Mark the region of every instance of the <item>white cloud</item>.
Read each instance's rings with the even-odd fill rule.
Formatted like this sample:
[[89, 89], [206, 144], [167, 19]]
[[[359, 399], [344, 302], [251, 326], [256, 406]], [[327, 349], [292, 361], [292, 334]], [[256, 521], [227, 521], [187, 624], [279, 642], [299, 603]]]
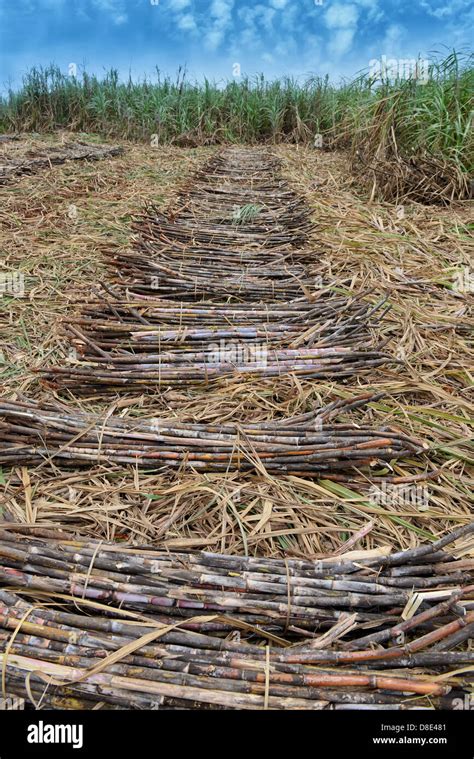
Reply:
[[47, 9], [55, 10], [59, 10], [63, 8], [65, 5], [65, 0], [41, 0], [41, 6]]
[[197, 26], [196, 21], [191, 13], [185, 13], [187, 14], [180, 15], [177, 20], [177, 27], [183, 31], [197, 31]]
[[355, 33], [355, 28], [342, 28], [335, 30], [328, 45], [328, 50], [330, 54], [339, 57], [343, 56], [350, 51]]
[[124, 0], [92, 0], [92, 5], [99, 10], [109, 14], [114, 24], [121, 25], [128, 22], [128, 17], [126, 11], [126, 6]]
[[289, 32], [295, 34], [301, 27], [301, 11], [298, 4], [294, 3], [289, 5], [283, 10], [282, 17], [282, 27]]
[[296, 53], [297, 48], [295, 40], [291, 38], [285, 38], [284, 40], [280, 40], [280, 42], [276, 45], [275, 50], [276, 55], [280, 58], [284, 58]]
[[386, 30], [381, 47], [382, 52], [388, 56], [395, 54], [400, 56], [400, 48], [406, 34], [406, 28], [399, 24], [390, 24]]
[[383, 11], [379, 9], [378, 4], [378, 0], [354, 0], [355, 3], [360, 7], [368, 11], [368, 18], [371, 20], [379, 20], [384, 16]]
[[355, 27], [357, 23], [359, 15], [357, 7], [352, 4], [335, 3], [334, 5], [331, 5], [325, 14], [325, 20], [326, 26], [330, 29], [338, 29]]
[[123, 9], [123, 3], [119, 0], [92, 0], [93, 5], [100, 10], [111, 12], [117, 11]]
[[451, 2], [447, 3], [443, 0], [430, 0], [430, 3], [426, 0], [422, 0], [421, 5], [424, 10], [430, 15], [440, 20], [450, 17], [461, 15], [473, 8], [471, 0], [451, 0]]
[[335, 3], [329, 7], [324, 17], [326, 26], [330, 31], [330, 36], [327, 44], [327, 48], [330, 55], [337, 57], [341, 57], [350, 51], [357, 28], [357, 24], [359, 17], [359, 11], [356, 5], [352, 4]]
[[237, 11], [237, 16], [239, 23], [235, 24], [233, 39], [234, 42], [238, 41], [239, 46], [253, 49], [258, 48], [265, 44], [268, 45], [269, 35], [271, 35], [271, 45], [273, 49], [279, 37], [274, 22], [283, 23], [283, 16], [275, 8], [259, 3], [253, 7], [245, 6], [241, 6]]
[[262, 26], [268, 31], [273, 30], [273, 21], [276, 15], [277, 11], [272, 7], [268, 7], [261, 5], [257, 5], [255, 9], [257, 14], [257, 18], [261, 23]]
[[212, 0], [209, 12], [211, 20], [211, 24], [204, 38], [206, 47], [211, 50], [216, 50], [222, 42], [228, 29], [231, 25], [232, 21], [232, 11], [234, 4], [234, 0]]
[[184, 32], [194, 36], [198, 33], [198, 25], [191, 9], [191, 0], [166, 0], [166, 5], [163, 1], [163, 8], [168, 11], [171, 11], [171, 15], [175, 26], [180, 32]]
[[211, 16], [218, 22], [227, 22], [230, 18], [232, 9], [234, 4], [234, 0], [212, 0], [209, 11]]

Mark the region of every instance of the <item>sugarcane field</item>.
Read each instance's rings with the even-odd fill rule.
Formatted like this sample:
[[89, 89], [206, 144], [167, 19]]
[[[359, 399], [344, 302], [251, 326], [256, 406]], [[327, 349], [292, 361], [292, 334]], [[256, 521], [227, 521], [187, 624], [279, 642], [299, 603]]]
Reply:
[[[271, 733], [295, 731], [295, 712], [312, 712], [310, 729], [340, 748], [376, 756], [405, 751], [469, 756], [474, 704], [474, 393], [474, 218], [473, 63], [468, 48], [469, 5], [416, 3], [402, 15], [396, 3], [288, 0], [159, 0], [155, 2], [22, 0], [15, 7], [0, 3], [3, 37], [0, 127], [0, 757], [93, 752], [104, 745], [113, 757], [129, 756], [135, 741], [179, 715], [183, 746], [195, 750], [197, 730], [206, 735], [239, 711], [245, 728]], [[278, 712], [283, 724], [250, 724], [260, 711]], [[17, 41], [36, 27], [37, 43]]]

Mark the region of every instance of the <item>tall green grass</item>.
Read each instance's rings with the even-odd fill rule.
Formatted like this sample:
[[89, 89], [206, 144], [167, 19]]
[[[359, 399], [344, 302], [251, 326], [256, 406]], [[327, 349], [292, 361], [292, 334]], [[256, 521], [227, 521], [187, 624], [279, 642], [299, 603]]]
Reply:
[[222, 86], [205, 80], [201, 83], [189, 82], [181, 69], [176, 78], [162, 77], [157, 70], [156, 81], [120, 81], [117, 71], [112, 70], [102, 79], [84, 73], [79, 77], [69, 77], [54, 66], [33, 69], [25, 76], [21, 88], [0, 99], [0, 131], [51, 131], [61, 128], [100, 133], [105, 136], [168, 143], [174, 141], [195, 144], [230, 142], [314, 142], [316, 134], [322, 135], [323, 146], [343, 145], [355, 151], [367, 145], [380, 152], [395, 148], [405, 155], [426, 151], [452, 163], [465, 173], [473, 172], [473, 116], [474, 70], [472, 56], [452, 54], [445, 59], [431, 63], [428, 80], [425, 84], [409, 79], [374, 82], [367, 73], [339, 86], [331, 85], [327, 78], [312, 78], [303, 84], [289, 77], [269, 82], [262, 76], [231, 81]]

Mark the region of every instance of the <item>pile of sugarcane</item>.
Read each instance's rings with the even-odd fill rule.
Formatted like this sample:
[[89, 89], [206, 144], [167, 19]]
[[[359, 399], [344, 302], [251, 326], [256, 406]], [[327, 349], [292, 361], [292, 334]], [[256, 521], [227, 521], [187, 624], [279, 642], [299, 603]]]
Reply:
[[166, 215], [152, 208], [135, 223], [136, 238], [134, 248], [112, 258], [118, 274], [74, 318], [67, 318], [61, 326], [73, 350], [66, 365], [41, 370], [47, 386], [82, 394], [154, 389], [158, 386], [185, 385], [211, 381], [239, 374], [262, 377], [292, 374], [308, 378], [347, 378], [378, 367], [391, 359], [382, 352], [383, 342], [374, 335], [385, 313], [384, 302], [371, 303], [368, 292], [352, 293], [349, 282], [331, 283], [320, 278], [315, 252], [308, 250], [309, 210], [279, 176], [280, 164], [270, 153], [233, 147], [218, 154], [180, 194], [174, 207]]
[[68, 142], [61, 145], [45, 147], [36, 151], [33, 155], [22, 157], [6, 157], [0, 166], [0, 183], [4, 182], [14, 176], [34, 173], [42, 169], [72, 161], [82, 160], [89, 161], [101, 160], [123, 154], [123, 148], [116, 146], [111, 146], [78, 142]]
[[[38, 706], [89, 709], [100, 701], [117, 708], [329, 709], [464, 708], [472, 688], [474, 653], [469, 647], [474, 631], [474, 564], [472, 544], [473, 522], [432, 543], [402, 552], [364, 556], [364, 551], [316, 561], [229, 556], [202, 552], [176, 553], [85, 541], [43, 530], [31, 535], [7, 525], [0, 532], [0, 656], [7, 694], [26, 697]], [[448, 550], [456, 540], [460, 548]]]
[[[47, 384], [72, 390], [77, 394], [114, 392], [123, 387], [139, 389], [156, 386], [182, 385], [211, 380], [238, 373], [272, 378], [289, 372], [306, 378], [345, 377], [356, 375], [390, 361], [391, 357], [381, 351], [381, 346], [370, 347], [371, 332], [382, 317], [384, 300], [373, 306], [359, 296], [351, 299], [335, 295], [315, 302], [235, 304], [179, 304], [162, 301], [147, 304], [107, 299], [103, 299], [85, 307], [74, 323], [66, 321], [62, 328], [75, 352], [76, 360], [71, 359], [67, 365], [40, 370]], [[362, 342], [369, 343], [369, 348], [361, 348]]]
[[421, 442], [392, 427], [373, 429], [352, 423], [346, 424], [331, 421], [338, 413], [357, 408], [381, 396], [367, 394], [337, 402], [316, 411], [285, 419], [241, 424], [236, 423], [216, 424], [181, 422], [173, 418], [123, 418], [119, 416], [85, 413], [55, 406], [0, 400], [0, 465], [36, 464], [46, 461], [78, 466], [101, 463], [132, 464], [154, 470], [183, 468], [203, 472], [225, 472], [230, 469], [313, 476], [368, 467], [418, 453], [425, 447]]
[[110, 263], [117, 269], [117, 276], [111, 279], [119, 287], [122, 295], [168, 299], [188, 302], [227, 298], [232, 298], [239, 302], [269, 302], [302, 298], [308, 294], [316, 296], [322, 287], [317, 275], [309, 267], [293, 261], [293, 255], [262, 257], [259, 251], [247, 252], [237, 250], [228, 255], [214, 244], [210, 251], [196, 245], [173, 249], [170, 245], [158, 247], [156, 240], [153, 248], [149, 242], [134, 249], [110, 255]]
[[181, 192], [174, 209], [167, 215], [162, 214], [152, 207], [135, 227], [141, 239], [153, 243], [168, 243], [174, 246], [202, 246], [210, 252], [216, 248], [239, 250], [243, 247], [254, 253], [262, 250], [270, 260], [273, 249], [297, 247], [305, 243], [312, 228], [308, 207], [280, 176], [281, 162], [268, 151], [264, 151], [234, 147], [223, 151], [212, 159], [206, 165]]
[[305, 297], [314, 290], [318, 275], [316, 254], [305, 247], [312, 227], [307, 206], [279, 176], [280, 162], [268, 152], [233, 148], [221, 152], [182, 190], [174, 208], [165, 215], [152, 207], [135, 221], [136, 241], [133, 249], [111, 259], [118, 272], [117, 284], [134, 294], [177, 299], [181, 301], [231, 297], [243, 301], [270, 301]]

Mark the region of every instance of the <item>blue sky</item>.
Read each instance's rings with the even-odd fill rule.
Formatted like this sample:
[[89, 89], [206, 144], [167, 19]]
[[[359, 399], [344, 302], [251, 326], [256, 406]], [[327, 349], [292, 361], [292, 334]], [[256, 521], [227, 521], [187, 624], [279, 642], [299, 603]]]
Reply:
[[0, 0], [0, 87], [19, 84], [22, 75], [30, 66], [56, 63], [67, 73], [70, 63], [98, 74], [111, 67], [117, 68], [123, 77], [130, 71], [134, 77], [153, 76], [156, 65], [165, 73], [174, 74], [181, 63], [186, 65], [191, 78], [231, 79], [237, 70], [233, 64], [239, 64], [242, 74], [262, 72], [270, 77], [286, 74], [302, 77], [310, 75], [350, 76], [369, 65], [370, 60], [384, 55], [397, 58], [432, 57], [432, 51], [450, 48], [465, 49], [471, 44], [474, 25], [474, 4], [472, 0], [366, 0]]

